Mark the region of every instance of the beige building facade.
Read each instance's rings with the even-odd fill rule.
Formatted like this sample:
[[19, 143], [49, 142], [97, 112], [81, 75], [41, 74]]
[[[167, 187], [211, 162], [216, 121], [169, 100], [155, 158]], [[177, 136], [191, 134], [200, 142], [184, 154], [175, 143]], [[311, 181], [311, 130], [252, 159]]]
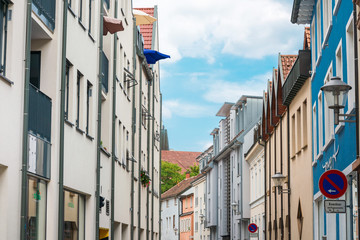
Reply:
[[[0, 159], [0, 235], [7, 239], [101, 239], [107, 237], [111, 239], [159, 239], [160, 227], [160, 136], [161, 116], [160, 68], [158, 63], [149, 65], [144, 54], [144, 48], [159, 50], [157, 21], [149, 25], [135, 26], [136, 20], [132, 12], [132, 2], [112, 0], [92, 1], [88, 0], [56, 1], [13, 1], [2, 1], [1, 8], [1, 67], [0, 80], [1, 110], [4, 114], [0, 121]], [[113, 33], [104, 34], [104, 29], [108, 28], [109, 19], [115, 23], [117, 30]], [[142, 10], [157, 18], [156, 7]], [[151, 34], [143, 35], [145, 28], [152, 26]]]

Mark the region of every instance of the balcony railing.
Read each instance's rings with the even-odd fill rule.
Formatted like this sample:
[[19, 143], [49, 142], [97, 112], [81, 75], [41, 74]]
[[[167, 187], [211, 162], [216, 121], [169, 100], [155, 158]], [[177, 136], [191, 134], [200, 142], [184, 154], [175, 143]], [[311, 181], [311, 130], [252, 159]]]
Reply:
[[55, 16], [56, 4], [56, 0], [33, 0], [32, 9], [45, 24], [53, 31], [55, 27]]
[[52, 103], [50, 98], [34, 86], [30, 84], [29, 115], [29, 131], [33, 133], [34, 135], [39, 137], [49, 142], [51, 141], [51, 113]]
[[297, 93], [301, 88], [305, 82], [310, 76], [311, 62], [311, 54], [310, 50], [300, 50], [299, 55], [292, 68], [283, 86], [283, 104], [287, 106], [289, 105]]
[[29, 93], [29, 133], [28, 135], [29, 139], [28, 148], [29, 152], [28, 161], [28, 171], [37, 175], [42, 176], [46, 178], [50, 178], [50, 174], [51, 140], [51, 113], [52, 103], [50, 98], [35, 87], [30, 84]]

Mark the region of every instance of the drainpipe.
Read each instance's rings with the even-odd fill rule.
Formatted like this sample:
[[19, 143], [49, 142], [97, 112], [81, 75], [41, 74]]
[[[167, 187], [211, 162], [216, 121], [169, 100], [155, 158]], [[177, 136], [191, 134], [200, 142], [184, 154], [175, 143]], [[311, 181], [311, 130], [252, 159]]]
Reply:
[[[283, 137], [282, 130], [282, 117], [280, 117], [280, 170], [282, 174], [283, 172], [283, 150], [282, 141]], [[285, 223], [284, 222], [284, 216], [283, 199], [283, 193], [281, 193], [281, 215], [282, 223]], [[284, 224], [283, 224], [281, 230], [281, 239], [283, 240], [284, 238]], [[290, 214], [289, 215], [290, 217]]]
[[[270, 136], [268, 141], [269, 145], [269, 162], [268, 160], [269, 164], [269, 217], [271, 223], [272, 220], [271, 216], [272, 211], [271, 200], [272, 191], [271, 186], [271, 139]], [[269, 232], [269, 239], [271, 240], [272, 234], [272, 230], [270, 227]]]
[[142, 191], [141, 184], [140, 178], [141, 180], [141, 168], [142, 156], [141, 152], [142, 140], [142, 66], [141, 68], [142, 62], [140, 63], [139, 72], [139, 101], [138, 105], [139, 109], [139, 124], [138, 128], [139, 128], [138, 148], [138, 239], [140, 240], [141, 226], [141, 195]]
[[99, 239], [99, 225], [100, 227], [99, 218], [99, 209], [100, 199], [99, 201], [100, 195], [100, 170], [101, 166], [100, 162], [101, 140], [101, 111], [102, 105], [101, 107], [102, 101], [102, 76], [103, 78], [102, 71], [103, 71], [102, 66], [102, 62], [103, 40], [103, 1], [105, 0], [100, 0], [100, 16], [99, 39], [99, 50], [98, 55], [99, 59], [98, 86], [98, 111], [97, 116], [98, 114], [97, 131], [97, 156], [96, 179], [96, 187], [95, 202], [96, 224], [95, 228], [96, 234], [96, 239]]
[[265, 203], [265, 225], [264, 229], [265, 233], [265, 237], [266, 239], [267, 225], [267, 201], [266, 186], [267, 182], [266, 175], [267, 167], [265, 166], [267, 166], [266, 162], [267, 150], [267, 145], [265, 141], [264, 148], [264, 161], [265, 165], [264, 178], [264, 187]]
[[[134, 156], [135, 152], [135, 140], [136, 126], [136, 122], [135, 95], [135, 86], [133, 86], [132, 97], [132, 157], [131, 188], [131, 218], [130, 239], [134, 240], [134, 190], [135, 192], [134, 185], [134, 170], [135, 166], [134, 162], [135, 160]], [[136, 20], [133, 16], [133, 74], [135, 78], [136, 72], [136, 24]]]
[[31, 55], [30, 57], [31, 45], [31, 22], [32, 4], [32, 0], [27, 0], [26, 19], [26, 28], [25, 63], [25, 68], [24, 91], [24, 99], [23, 122], [23, 134], [22, 165], [22, 178], [21, 201], [21, 215], [20, 240], [26, 240], [27, 226], [27, 210], [28, 180], [27, 172], [28, 168], [28, 127], [29, 105], [29, 93], [30, 71], [30, 63]]
[[[287, 167], [288, 175], [288, 189], [291, 189], [290, 184], [291, 181], [290, 172], [291, 174], [290, 169], [290, 133], [290, 113], [288, 109], [287, 116], [287, 143], [288, 153], [288, 157], [287, 161], [288, 161]], [[289, 227], [288, 225], [289, 230], [288, 235], [288, 239], [291, 240], [291, 220], [290, 205], [291, 207], [290, 198], [290, 193], [288, 193], [288, 205], [289, 223]]]
[[[111, 222], [110, 239], [115, 239], [114, 230], [114, 224], [115, 202], [114, 203], [115, 196], [115, 159], [115, 151], [116, 145], [115, 147], [116, 142], [115, 138], [116, 122], [116, 77], [117, 55], [117, 33], [115, 33], [114, 36], [113, 62], [113, 81], [112, 85], [113, 90], [112, 113], [112, 156], [111, 177], [111, 217], [110, 215]], [[114, 17], [117, 18], [118, 2], [118, 0], [115, 0], [115, 2]]]
[[[160, 177], [159, 182], [159, 240], [161, 240], [161, 193], [161, 177]], [[160, 92], [160, 129], [162, 125], [162, 95]], [[159, 155], [160, 157], [159, 162], [160, 167], [159, 165], [160, 176], [161, 176], [161, 170], [162, 166], [161, 161], [162, 156], [161, 152], [161, 148], [160, 146], [160, 151]], [[160, 87], [160, 77], [159, 79], [159, 89]], [[160, 144], [161, 142], [161, 133], [160, 135]]]
[[66, 69], [66, 65], [67, 33], [67, 21], [68, 5], [68, 1], [64, 1], [63, 10], [63, 23], [62, 46], [62, 55], [61, 90], [60, 114], [60, 138], [59, 143], [60, 141], [59, 152], [59, 200], [58, 223], [58, 239], [61, 240], [65, 237], [63, 236], [64, 232], [64, 133], [65, 111], [64, 113], [65, 105], [65, 89]]
[[[357, 24], [356, 5], [354, 0], [353, 2], [353, 13], [354, 31], [353, 29], [354, 35], [354, 60], [355, 80], [355, 110], [356, 130], [356, 159], [360, 159], [359, 140], [359, 117], [360, 119], [359, 112], [359, 86], [358, 80], [359, 76], [358, 63], [358, 40], [356, 22]], [[358, 170], [357, 173], [357, 185], [359, 189], [360, 180], [360, 176]], [[360, 192], [358, 189], [358, 206], [360, 206]], [[360, 221], [358, 221], [358, 229], [360, 229]], [[358, 230], [358, 238], [360, 238], [360, 233]]]
[[151, 153], [152, 165], [151, 163], [152, 171], [152, 177], [153, 183], [151, 186], [152, 188], [151, 193], [151, 240], [154, 240], [154, 223], [153, 225], [154, 217], [154, 185], [155, 181], [154, 172], [154, 153], [155, 141], [156, 141], [154, 136], [155, 130], [154, 131], [155, 123], [155, 99], [155, 90], [154, 92], [155, 86], [155, 80], [153, 77], [152, 88], [152, 117], [153, 115], [152, 128], [151, 136], [152, 142], [151, 149]]
[[[274, 205], [275, 203], [275, 220], [277, 224], [275, 231], [275, 239], [277, 240], [278, 238], [278, 229], [277, 212], [277, 197], [276, 190], [277, 190], [275, 187], [274, 199], [275, 197]], [[277, 144], [276, 137], [276, 125], [274, 128], [274, 171], [275, 175], [277, 171], [276, 156], [276, 150], [277, 146], [276, 142]], [[271, 179], [271, 174], [270, 177]]]
[[[150, 128], [150, 121], [151, 119], [149, 117], [147, 124], [147, 170], [152, 180], [154, 179], [153, 174], [150, 175], [150, 133], [151, 133]], [[146, 227], [146, 240], [149, 240], [149, 216], [149, 202], [150, 198], [149, 193], [150, 189], [149, 185], [146, 189], [147, 200], [146, 205], [146, 222], [147, 220]], [[151, 102], [150, 99], [151, 96], [150, 91], [151, 90], [150, 85], [152, 84], [151, 80], [149, 81], [148, 82], [148, 109], [148, 113], [150, 113]]]

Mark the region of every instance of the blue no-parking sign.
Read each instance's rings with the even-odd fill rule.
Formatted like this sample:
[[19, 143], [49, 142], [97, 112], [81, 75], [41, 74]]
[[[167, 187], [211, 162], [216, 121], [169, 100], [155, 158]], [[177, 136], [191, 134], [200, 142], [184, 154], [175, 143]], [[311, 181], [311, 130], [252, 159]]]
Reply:
[[256, 232], [258, 228], [256, 224], [252, 223], [250, 225], [249, 223], [248, 229], [250, 233], [255, 233]]
[[347, 188], [347, 181], [346, 177], [342, 172], [338, 170], [333, 169], [327, 171], [322, 174], [319, 180], [319, 188], [322, 194], [326, 197], [331, 199], [335, 199], [340, 197], [346, 192]]

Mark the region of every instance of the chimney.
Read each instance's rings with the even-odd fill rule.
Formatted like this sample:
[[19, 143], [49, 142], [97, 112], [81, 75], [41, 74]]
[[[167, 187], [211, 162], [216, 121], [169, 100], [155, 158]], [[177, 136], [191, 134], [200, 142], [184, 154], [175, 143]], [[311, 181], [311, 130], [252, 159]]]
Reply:
[[186, 179], [190, 178], [190, 173], [186, 173]]

